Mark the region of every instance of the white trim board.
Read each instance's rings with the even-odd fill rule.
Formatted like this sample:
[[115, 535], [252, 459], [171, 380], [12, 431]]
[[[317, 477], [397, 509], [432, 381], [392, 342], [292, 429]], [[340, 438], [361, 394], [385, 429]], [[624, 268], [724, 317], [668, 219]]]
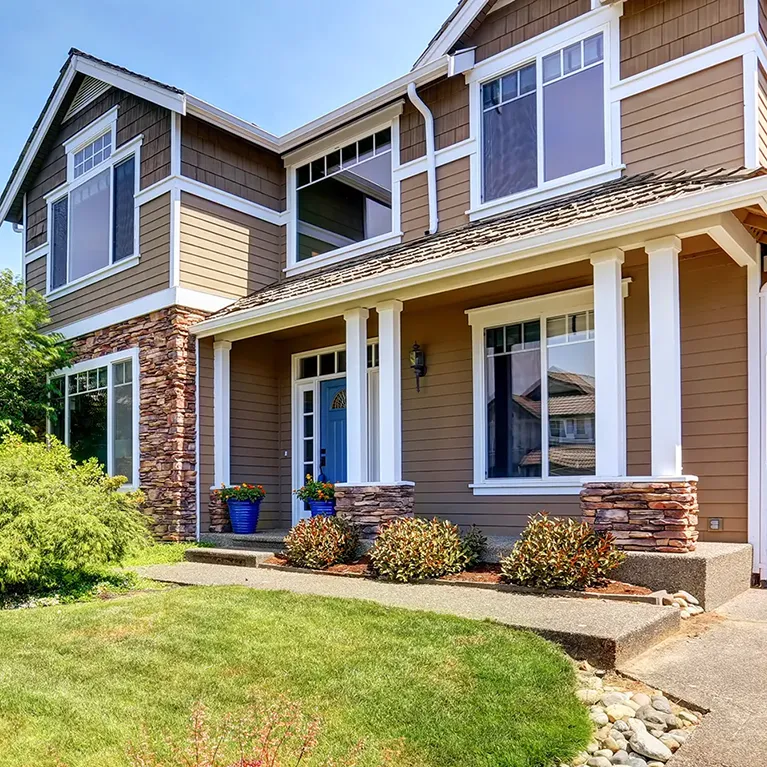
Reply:
[[161, 309], [176, 305], [208, 312], [215, 312], [233, 303], [236, 299], [181, 287], [175, 287], [162, 290], [134, 300], [79, 321], [50, 330], [68, 339], [76, 338], [106, 327], [112, 326]]

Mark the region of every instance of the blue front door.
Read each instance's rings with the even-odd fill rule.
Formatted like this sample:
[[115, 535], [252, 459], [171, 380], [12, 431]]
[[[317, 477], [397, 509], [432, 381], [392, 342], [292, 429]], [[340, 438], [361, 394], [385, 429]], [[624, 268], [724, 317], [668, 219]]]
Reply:
[[320, 440], [320, 473], [325, 475], [326, 481], [334, 483], [346, 481], [347, 475], [346, 444], [346, 383], [345, 378], [321, 381]]

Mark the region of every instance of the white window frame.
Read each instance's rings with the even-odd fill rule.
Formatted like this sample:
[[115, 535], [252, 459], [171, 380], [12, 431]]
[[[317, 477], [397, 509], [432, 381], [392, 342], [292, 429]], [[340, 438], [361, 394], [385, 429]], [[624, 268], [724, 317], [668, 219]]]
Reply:
[[[589, 13], [520, 45], [482, 61], [465, 75], [469, 90], [471, 135], [476, 139], [475, 150], [470, 156], [470, 208], [467, 212], [471, 220], [478, 220], [546, 199], [556, 194], [563, 194], [619, 178], [624, 167], [620, 158], [620, 116], [611, 103], [611, 91], [619, 72], [619, 22], [621, 10], [610, 6]], [[548, 55], [599, 33], [603, 36], [605, 162], [601, 165], [548, 181], [543, 181], [543, 79], [542, 60]], [[495, 200], [483, 201], [483, 126], [482, 85], [503, 75], [532, 63], [536, 63], [537, 128], [539, 183], [536, 187]]]
[[[304, 273], [360, 255], [401, 243], [403, 236], [401, 229], [400, 183], [396, 173], [400, 165], [399, 117], [403, 106], [401, 101], [336, 133], [305, 148], [286, 155], [286, 219], [287, 258], [285, 272], [288, 276]], [[333, 251], [302, 261], [297, 261], [297, 244], [299, 227], [297, 197], [297, 172], [298, 168], [356, 141], [387, 128], [391, 129], [392, 213], [391, 232], [362, 241], [344, 245]]]
[[[472, 335], [473, 423], [473, 483], [469, 486], [475, 495], [573, 495], [579, 493], [584, 481], [590, 481], [594, 476], [541, 477], [537, 478], [487, 478], [487, 438], [485, 329], [534, 320], [541, 321], [541, 339], [540, 348], [542, 377], [547, 369], [547, 350], [546, 320], [550, 317], [594, 310], [594, 296], [593, 285], [588, 287], [559, 292], [466, 311]], [[548, 454], [549, 435], [548, 404], [546, 397], [541, 400], [541, 448], [542, 458]], [[624, 278], [622, 285], [623, 297], [627, 297], [629, 280]]]
[[[136, 199], [140, 189], [141, 152], [143, 133], [117, 148], [116, 144], [118, 107], [114, 107], [92, 123], [63, 143], [67, 158], [67, 182], [45, 195], [47, 210], [48, 251], [46, 282], [46, 296], [51, 299], [63, 296], [134, 266], [140, 262], [139, 243], [139, 206]], [[53, 273], [53, 206], [77, 188], [106, 170], [110, 171], [109, 253], [107, 265], [76, 279], [67, 281], [56, 288], [52, 287]], [[134, 155], [134, 232], [133, 253], [116, 262], [113, 262], [114, 167]], [[105, 133], [111, 133], [112, 152], [108, 158], [75, 179], [74, 174], [74, 155]], [[72, 206], [68, 203], [67, 238], [67, 276], [70, 268], [71, 224]]]
[[[324, 381], [347, 377], [346, 371], [306, 378], [299, 378], [301, 360], [313, 356], [346, 350], [345, 343], [306, 351], [291, 355], [292, 390], [291, 409], [292, 432], [291, 457], [293, 484], [293, 490], [304, 485], [304, 469], [303, 444], [305, 439], [303, 413], [303, 393], [310, 389], [314, 394], [313, 424], [314, 446], [313, 463], [315, 467], [319, 465], [320, 455], [320, 424], [319, 420], [320, 384]], [[367, 367], [368, 390], [376, 389], [372, 407], [369, 400], [368, 417], [369, 463], [370, 477], [374, 476], [380, 469], [375, 464], [377, 454], [377, 444], [371, 449], [377, 440], [378, 428], [377, 392], [379, 367], [377, 357], [373, 356], [373, 367]], [[302, 517], [303, 503], [293, 495], [291, 510], [292, 525], [297, 524]], [[380, 340], [376, 337], [368, 339], [367, 346], [377, 346]]]
[[[132, 462], [133, 468], [132, 477], [128, 477], [128, 482], [121, 488], [126, 490], [137, 489], [139, 485], [139, 465], [140, 457], [139, 434], [140, 400], [140, 383], [139, 350], [137, 346], [129, 349], [80, 362], [66, 368], [58, 370], [48, 376], [48, 381], [64, 376], [64, 430], [65, 444], [69, 445], [70, 437], [69, 390], [68, 377], [80, 373], [104, 367], [107, 369], [107, 473], [113, 474], [114, 429], [113, 418], [114, 411], [113, 368], [116, 363], [131, 361], [133, 391], [132, 396], [132, 418], [133, 440]], [[51, 433], [51, 424], [49, 419], [46, 426], [46, 432]]]

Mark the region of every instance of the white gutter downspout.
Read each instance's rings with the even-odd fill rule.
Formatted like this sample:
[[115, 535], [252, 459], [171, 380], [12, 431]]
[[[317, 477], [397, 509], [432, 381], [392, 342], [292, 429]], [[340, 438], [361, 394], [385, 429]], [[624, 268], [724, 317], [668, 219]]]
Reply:
[[436, 163], [434, 133], [434, 121], [432, 113], [417, 93], [415, 82], [410, 82], [407, 87], [407, 93], [410, 100], [423, 117], [425, 121], [426, 154], [429, 220], [428, 234], [436, 234], [438, 227], [436, 172]]

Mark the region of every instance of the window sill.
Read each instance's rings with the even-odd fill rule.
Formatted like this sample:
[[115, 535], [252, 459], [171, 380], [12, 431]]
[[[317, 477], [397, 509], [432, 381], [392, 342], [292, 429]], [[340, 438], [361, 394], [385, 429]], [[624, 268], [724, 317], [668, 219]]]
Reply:
[[585, 482], [594, 481], [596, 477], [568, 477], [562, 480], [517, 480], [475, 483], [469, 485], [473, 492], [473, 496], [525, 496], [548, 495], [578, 495]]
[[588, 188], [595, 185], [620, 178], [624, 165], [616, 167], [604, 165], [597, 168], [591, 169], [543, 184], [535, 188], [507, 197], [479, 204], [467, 212], [470, 220], [475, 221], [546, 200], [572, 192]]
[[53, 300], [57, 298], [65, 296], [82, 288], [100, 281], [120, 272], [137, 265], [141, 259], [139, 254], [122, 259], [114, 264], [109, 265], [59, 287], [48, 291], [44, 296], [49, 300]]
[[353, 257], [376, 251], [402, 242], [402, 232], [386, 234], [344, 247], [319, 256], [312, 257], [283, 269], [287, 276], [293, 276], [313, 271], [321, 267], [337, 263]]

